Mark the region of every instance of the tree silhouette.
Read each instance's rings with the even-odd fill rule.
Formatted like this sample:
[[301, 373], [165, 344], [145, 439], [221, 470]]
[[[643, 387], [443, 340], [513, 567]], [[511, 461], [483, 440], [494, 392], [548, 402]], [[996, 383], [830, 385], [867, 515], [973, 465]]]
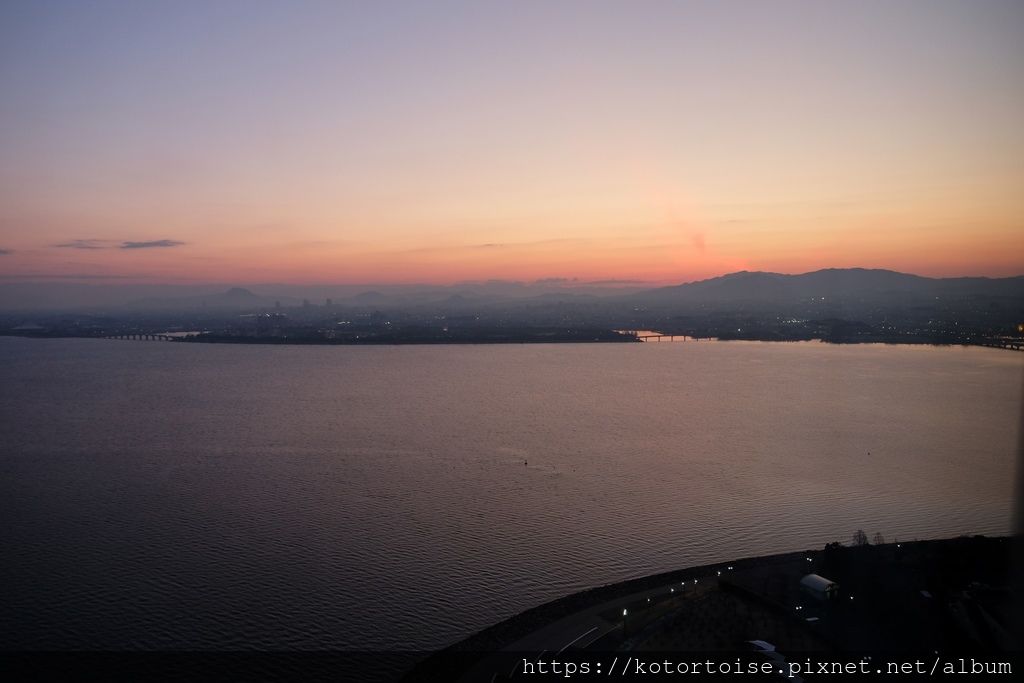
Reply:
[[885, 543], [885, 538], [880, 532], [876, 532], [873, 537], [872, 543], [876, 545], [881, 545]]
[[853, 536], [853, 545], [858, 546], [863, 546], [868, 544], [868, 538], [866, 534], [862, 529], [858, 529]]

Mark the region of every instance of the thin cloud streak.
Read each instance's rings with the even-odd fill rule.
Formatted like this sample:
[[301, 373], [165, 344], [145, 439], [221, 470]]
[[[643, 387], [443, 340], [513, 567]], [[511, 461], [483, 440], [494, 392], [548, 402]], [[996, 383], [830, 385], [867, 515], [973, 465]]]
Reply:
[[105, 245], [110, 240], [92, 239], [75, 239], [68, 242], [52, 245], [57, 248], [66, 248], [88, 250], [102, 249], [107, 248]]
[[90, 239], [75, 239], [51, 246], [58, 248], [64, 248], [84, 250], [119, 249], [132, 249], [165, 248], [180, 246], [186, 242], [170, 239], [165, 239], [146, 241], [139, 241], [123, 240], [118, 246], [114, 246], [114, 240], [88, 238]]
[[119, 249], [136, 249], [159, 248], [164, 248], [181, 246], [186, 243], [181, 241], [168, 239], [162, 239], [153, 241], [125, 241], [120, 245]]
[[496, 242], [473, 244], [459, 244], [428, 246], [410, 248], [396, 251], [395, 253], [412, 254], [439, 252], [450, 252], [507, 249], [527, 249], [533, 247], [570, 243], [583, 243], [588, 240], [578, 238], [551, 238], [529, 241], [500, 243]]

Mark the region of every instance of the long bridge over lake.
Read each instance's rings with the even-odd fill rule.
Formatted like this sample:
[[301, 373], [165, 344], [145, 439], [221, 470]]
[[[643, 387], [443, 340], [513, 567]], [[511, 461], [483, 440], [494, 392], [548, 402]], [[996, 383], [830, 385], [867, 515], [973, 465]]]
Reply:
[[632, 336], [641, 341], [648, 342], [653, 341], [660, 342], [664, 340], [672, 342], [679, 341], [699, 341], [700, 338], [682, 334], [666, 334], [651, 330], [617, 330], [619, 333]]
[[1024, 351], [1024, 339], [1016, 338], [997, 338], [995, 339], [988, 339], [983, 341], [975, 342], [979, 345], [994, 348], [999, 348], [1017, 351]]
[[108, 339], [146, 341], [177, 341], [180, 337], [164, 334], [142, 333], [123, 333], [121, 334], [106, 335], [104, 338]]

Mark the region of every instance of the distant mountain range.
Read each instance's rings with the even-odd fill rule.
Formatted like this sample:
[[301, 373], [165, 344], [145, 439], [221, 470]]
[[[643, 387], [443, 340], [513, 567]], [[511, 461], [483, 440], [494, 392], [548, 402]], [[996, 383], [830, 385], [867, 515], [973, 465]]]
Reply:
[[885, 270], [854, 268], [821, 270], [797, 275], [742, 271], [700, 281], [650, 289], [635, 286], [602, 287], [573, 281], [534, 283], [492, 281], [451, 285], [310, 286], [300, 285], [252, 285], [253, 289], [210, 285], [123, 285], [46, 282], [0, 284], [0, 310], [64, 310], [87, 309], [172, 311], [177, 310], [248, 310], [298, 306], [306, 299], [317, 306], [329, 298], [343, 306], [391, 308], [421, 306], [467, 310], [485, 307], [534, 303], [538, 305], [578, 304], [590, 306], [633, 307], [681, 311], [718, 309], [757, 310], [782, 310], [813, 303], [852, 309], [915, 305], [925, 302], [948, 301], [1002, 300], [1013, 305], [1024, 305], [1024, 276], [1001, 278], [972, 277], [931, 278]]
[[1024, 300], [1024, 276], [1004, 278], [968, 277], [952, 278], [931, 278], [885, 270], [851, 269], [826, 269], [797, 275], [743, 271], [705, 280], [644, 291], [630, 296], [636, 302], [654, 306], [780, 306], [817, 300], [852, 305], [894, 304], [947, 298], [960, 300], [981, 297], [1010, 298]]

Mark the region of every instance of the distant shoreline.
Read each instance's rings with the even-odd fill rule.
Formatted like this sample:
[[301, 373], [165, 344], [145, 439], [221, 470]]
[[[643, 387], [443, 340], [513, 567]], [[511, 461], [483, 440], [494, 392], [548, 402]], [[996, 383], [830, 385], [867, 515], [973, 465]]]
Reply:
[[[585, 334], [563, 338], [539, 336], [495, 338], [476, 337], [437, 339], [408, 338], [374, 339], [311, 339], [280, 337], [200, 336], [148, 339], [142, 337], [168, 337], [167, 333], [153, 334], [144, 333], [109, 336], [98, 336], [55, 333], [20, 333], [7, 330], [0, 332], [0, 337], [39, 339], [93, 339], [117, 341], [162, 341], [174, 343], [300, 346], [421, 346], [455, 345], [590, 344], [608, 344], [661, 343], [619, 335], [612, 337], [588, 338]], [[861, 345], [872, 344], [898, 346], [969, 347], [993, 348], [1021, 352], [1024, 348], [1021, 343], [996, 340], [963, 341], [959, 340], [935, 340], [915, 338], [827, 339], [820, 338], [790, 339], [745, 337], [703, 337], [665, 342], [676, 344], [719, 342], [799, 343], [806, 342], [840, 345]], [[664, 336], [685, 336], [665, 334]]]

